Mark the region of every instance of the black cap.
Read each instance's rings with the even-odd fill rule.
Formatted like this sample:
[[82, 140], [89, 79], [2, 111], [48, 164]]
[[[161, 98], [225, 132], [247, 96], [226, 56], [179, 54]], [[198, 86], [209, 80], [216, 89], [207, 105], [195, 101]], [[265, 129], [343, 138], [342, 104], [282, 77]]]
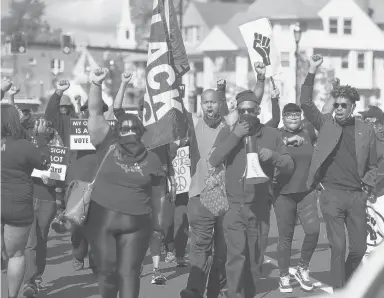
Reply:
[[294, 113], [298, 112], [301, 113], [302, 111], [300, 107], [296, 104], [292, 103], [289, 103], [284, 106], [283, 111], [282, 113], [284, 114], [289, 112]]
[[252, 101], [258, 104], [259, 105], [261, 104], [261, 100], [258, 99], [255, 94], [252, 90], [245, 90], [243, 91], [242, 91], [236, 95], [237, 105], [238, 105], [242, 102], [248, 101]]

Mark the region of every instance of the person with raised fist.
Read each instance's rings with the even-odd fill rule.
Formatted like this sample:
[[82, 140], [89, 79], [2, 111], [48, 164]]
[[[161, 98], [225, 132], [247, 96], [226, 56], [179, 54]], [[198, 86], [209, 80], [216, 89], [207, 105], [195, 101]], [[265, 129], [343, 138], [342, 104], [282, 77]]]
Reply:
[[1, 101], [4, 97], [6, 92], [10, 90], [12, 86], [13, 83], [12, 82], [9, 78], [4, 77], [2, 81], [1, 90]]
[[45, 119], [53, 123], [53, 127], [59, 134], [64, 143], [64, 147], [69, 147], [70, 131], [70, 118], [76, 118], [75, 110], [70, 98], [63, 93], [70, 87], [69, 81], [65, 80], [60, 80], [57, 84], [56, 89], [54, 93], [51, 97], [46, 108], [45, 113]]
[[[374, 129], [362, 121], [352, 116], [353, 112], [360, 97], [356, 89], [348, 85], [342, 85], [335, 87], [330, 94], [335, 100], [333, 106], [335, 110], [334, 116], [330, 113], [324, 114], [318, 109], [313, 101], [313, 93], [315, 73], [323, 61], [323, 56], [315, 55], [310, 58], [309, 72], [302, 87], [300, 99], [301, 105], [304, 115], [312, 124], [318, 132], [317, 147], [313, 155], [307, 182], [307, 188], [317, 188], [320, 192], [320, 206], [326, 225], [327, 235], [331, 248], [331, 265], [332, 285], [334, 289], [342, 288], [363, 259], [367, 246], [366, 202], [373, 193], [376, 185], [378, 167], [377, 160], [376, 138]], [[348, 234], [349, 242], [349, 253], [345, 261], [346, 247], [346, 237], [345, 230]]]
[[7, 269], [8, 293], [8, 297], [12, 298], [16, 298], [19, 292], [23, 279], [26, 265], [25, 260], [24, 253], [30, 233], [31, 227], [34, 220], [33, 191], [33, 185], [31, 174], [34, 169], [47, 170], [50, 164], [50, 155], [47, 145], [49, 141], [50, 135], [47, 128], [46, 121], [40, 120], [37, 126], [36, 133], [36, 145], [25, 139], [24, 130], [20, 122], [19, 115], [14, 106], [7, 104], [1, 105], [1, 180], [1, 234], [3, 247], [2, 254], [2, 261]]
[[[260, 111], [261, 97], [250, 90], [245, 90], [236, 95], [239, 119], [232, 130], [228, 127], [222, 128], [212, 148], [212, 152], [208, 160], [211, 166], [218, 167], [225, 161], [226, 166], [225, 179], [227, 196], [229, 204], [229, 210], [224, 214], [223, 226], [227, 252], [226, 271], [228, 290], [228, 297], [236, 297], [253, 298], [256, 294], [256, 284], [260, 277], [268, 235], [270, 218], [270, 211], [273, 200], [272, 183], [275, 167], [284, 175], [291, 175], [294, 169], [294, 164], [284, 145], [282, 137], [276, 129], [261, 124], [259, 119]], [[261, 168], [269, 181], [258, 184], [248, 184], [245, 174], [246, 170], [246, 149], [244, 143], [244, 137], [248, 137], [257, 149], [258, 157]], [[258, 63], [254, 66], [258, 70], [258, 81], [262, 83], [265, 79], [265, 64]]]
[[104, 117], [102, 108], [103, 104], [101, 86], [107, 75], [107, 69], [97, 69], [91, 73], [92, 83], [89, 96], [88, 105], [89, 113], [88, 126], [91, 142], [95, 146], [100, 168], [95, 182], [87, 219], [84, 230], [92, 250], [96, 267], [100, 295], [104, 298], [116, 298], [119, 292], [120, 297], [135, 298], [139, 297], [141, 265], [148, 249], [152, 230], [162, 230], [159, 226], [153, 227], [154, 221], [151, 219], [159, 217], [159, 211], [151, 201], [152, 194], [155, 190], [154, 186], [159, 185], [165, 177], [160, 161], [154, 153], [147, 151], [141, 140], [144, 130], [144, 126], [137, 116], [130, 114], [123, 115], [117, 120], [116, 127], [112, 128]]

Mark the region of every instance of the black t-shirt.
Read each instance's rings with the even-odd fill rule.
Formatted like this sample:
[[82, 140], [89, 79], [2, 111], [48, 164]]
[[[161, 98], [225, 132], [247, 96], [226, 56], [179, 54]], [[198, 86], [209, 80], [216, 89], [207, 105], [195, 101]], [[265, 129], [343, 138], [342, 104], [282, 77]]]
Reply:
[[[104, 207], [117, 212], [133, 215], [141, 215], [150, 213], [152, 210], [150, 201], [152, 186], [158, 185], [161, 181], [160, 177], [165, 176], [164, 171], [161, 166], [161, 163], [157, 155], [149, 151], [145, 158], [136, 166], [127, 166], [119, 159], [117, 149], [115, 149], [110, 152], [101, 168], [95, 183], [95, 187], [92, 194], [92, 200]], [[102, 143], [97, 146], [97, 153], [99, 162], [100, 162], [112, 144], [116, 143], [116, 138], [111, 128]]]

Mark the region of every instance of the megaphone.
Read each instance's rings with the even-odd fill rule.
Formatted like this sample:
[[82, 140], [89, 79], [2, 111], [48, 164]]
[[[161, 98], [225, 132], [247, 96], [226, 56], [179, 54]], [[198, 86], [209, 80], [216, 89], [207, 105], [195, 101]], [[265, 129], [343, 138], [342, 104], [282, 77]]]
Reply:
[[264, 173], [261, 167], [259, 160], [258, 152], [256, 147], [253, 143], [250, 136], [246, 136], [244, 140], [245, 144], [246, 156], [246, 165], [245, 180], [245, 184], [257, 184], [264, 183], [268, 181], [269, 181], [269, 177]]

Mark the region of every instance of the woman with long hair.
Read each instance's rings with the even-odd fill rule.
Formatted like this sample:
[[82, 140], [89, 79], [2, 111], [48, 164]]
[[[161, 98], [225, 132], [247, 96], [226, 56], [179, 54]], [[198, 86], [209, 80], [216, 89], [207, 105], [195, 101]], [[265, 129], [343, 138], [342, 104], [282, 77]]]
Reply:
[[14, 106], [6, 104], [1, 104], [1, 149], [2, 153], [1, 164], [1, 189], [2, 197], [1, 215], [2, 257], [7, 269], [8, 291], [9, 298], [13, 298], [17, 297], [23, 279], [25, 268], [25, 263], [24, 252], [34, 218], [33, 199], [33, 184], [31, 176], [33, 169], [37, 169], [44, 170], [48, 169], [50, 159], [47, 145], [49, 137], [45, 120], [40, 120], [37, 126], [37, 130], [36, 139], [37, 147], [25, 139], [25, 132], [20, 122], [20, 117], [18, 111]]
[[107, 70], [97, 69], [92, 74], [92, 82], [88, 105], [89, 112], [88, 129], [92, 143], [96, 148], [99, 162], [105, 157], [105, 161], [102, 165], [96, 180], [85, 228], [85, 234], [90, 243], [98, 273], [99, 292], [103, 298], [116, 298], [119, 291], [119, 297], [130, 298], [135, 298], [139, 297], [140, 279], [140, 269], [149, 245], [152, 228], [152, 216], [158, 218], [158, 212], [152, 208], [151, 199], [153, 187], [161, 183], [165, 175], [159, 159], [154, 153], [147, 151], [141, 140], [144, 130], [143, 124], [135, 115], [129, 114], [122, 115], [118, 120], [115, 129], [111, 128], [103, 115], [102, 109], [101, 86], [107, 74]]

